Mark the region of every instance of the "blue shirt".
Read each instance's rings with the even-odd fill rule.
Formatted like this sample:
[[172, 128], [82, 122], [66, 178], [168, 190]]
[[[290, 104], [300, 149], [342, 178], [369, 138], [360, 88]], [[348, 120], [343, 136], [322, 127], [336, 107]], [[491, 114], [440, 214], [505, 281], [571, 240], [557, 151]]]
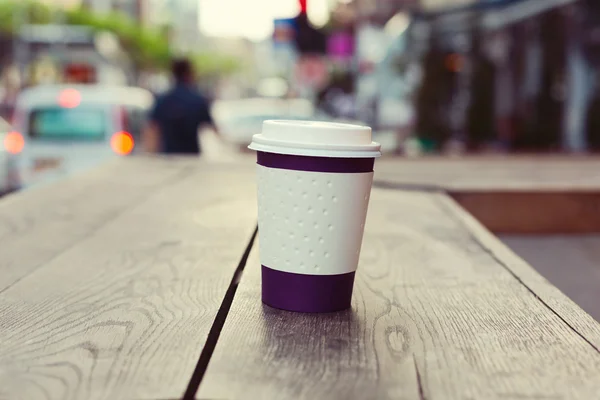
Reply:
[[151, 120], [157, 124], [160, 132], [162, 149], [163, 153], [197, 154], [201, 152], [198, 134], [199, 127], [204, 124], [213, 124], [209, 109], [208, 103], [204, 97], [192, 87], [184, 84], [177, 84], [173, 89], [157, 98], [153, 109], [150, 115]]

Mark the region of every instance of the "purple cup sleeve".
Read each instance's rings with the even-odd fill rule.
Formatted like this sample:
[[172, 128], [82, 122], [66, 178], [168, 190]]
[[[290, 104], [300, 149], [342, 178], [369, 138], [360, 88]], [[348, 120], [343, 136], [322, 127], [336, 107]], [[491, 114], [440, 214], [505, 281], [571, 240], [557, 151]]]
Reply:
[[[262, 264], [262, 300], [266, 305], [283, 310], [308, 313], [321, 313], [341, 311], [350, 308], [355, 276], [355, 272], [333, 275], [314, 275], [293, 273], [276, 270]], [[290, 155], [264, 152], [258, 151], [257, 156], [257, 163], [264, 167], [299, 171], [329, 173], [372, 173], [375, 159], [371, 157], [367, 158], [340, 158]]]
[[257, 163], [262, 166], [272, 168], [313, 172], [338, 173], [364, 173], [373, 172], [375, 158], [333, 158], [325, 157], [303, 156], [290, 155], [262, 152], [258, 152], [257, 157]]
[[262, 301], [269, 306], [283, 310], [307, 313], [322, 313], [340, 311], [350, 308], [355, 276], [355, 272], [336, 275], [311, 275], [299, 274], [275, 270], [262, 265]]

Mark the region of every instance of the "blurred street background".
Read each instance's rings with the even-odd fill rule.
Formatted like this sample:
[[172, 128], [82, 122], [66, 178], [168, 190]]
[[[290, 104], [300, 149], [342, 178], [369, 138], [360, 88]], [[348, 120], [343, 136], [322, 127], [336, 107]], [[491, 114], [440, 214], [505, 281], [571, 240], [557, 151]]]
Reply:
[[[265, 119], [306, 119], [347, 121], [370, 125], [387, 155], [400, 155], [535, 152], [593, 152], [600, 149], [600, 95], [596, 71], [600, 61], [600, 4], [593, 0], [0, 0], [0, 130], [4, 145], [0, 154], [0, 193], [46, 181], [46, 177], [91, 166], [110, 156], [135, 153], [155, 97], [171, 88], [170, 63], [174, 58], [187, 57], [196, 69], [196, 86], [209, 102], [215, 124], [223, 141], [203, 134], [204, 157], [241, 154]], [[105, 143], [103, 156], [87, 151], [93, 141]], [[106, 112], [86, 106], [101, 103]]]
[[0, 116], [10, 124], [15, 120], [17, 98], [24, 88], [56, 84], [82, 84], [138, 86], [158, 95], [169, 87], [168, 64], [173, 57], [188, 56], [197, 68], [198, 87], [210, 99], [215, 120], [226, 141], [243, 149], [264, 119], [332, 119], [358, 122], [370, 125], [387, 153], [401, 154], [534, 151], [551, 152], [582, 152], [600, 150], [600, 100], [595, 71], [600, 59], [600, 5], [592, 0], [43, 0], [0, 0]]
[[[0, 0], [0, 195], [60, 179], [116, 157], [140, 154], [142, 138], [157, 98], [172, 88], [171, 61], [186, 57], [196, 69], [193, 84], [209, 105], [213, 130], [201, 132], [202, 158], [225, 160], [248, 156], [246, 147], [266, 119], [330, 120], [368, 124], [387, 157], [521, 153], [580, 154], [600, 151], [600, 88], [597, 71], [600, 64], [600, 0]], [[578, 302], [599, 305], [598, 255], [588, 256], [599, 239], [596, 235], [583, 245], [575, 238], [581, 269], [579, 281], [561, 286], [563, 261], [554, 255], [568, 245], [504, 237], [509, 244], [536, 265], [548, 266], [544, 273], [571, 296], [584, 293], [586, 297]]]

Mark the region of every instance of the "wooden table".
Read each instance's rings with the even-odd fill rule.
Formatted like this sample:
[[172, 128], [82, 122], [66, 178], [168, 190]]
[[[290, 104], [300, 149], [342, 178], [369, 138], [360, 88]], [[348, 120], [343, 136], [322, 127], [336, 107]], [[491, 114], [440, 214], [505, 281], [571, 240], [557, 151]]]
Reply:
[[600, 399], [600, 325], [503, 245], [445, 193], [420, 189], [374, 188], [351, 311], [332, 314], [297, 314], [269, 308], [260, 302], [259, 262], [255, 237], [256, 224], [254, 170], [251, 163], [212, 164], [188, 159], [126, 159], [62, 182], [12, 195], [0, 201], [0, 399], [180, 399], [323, 399]]
[[524, 155], [508, 156], [491, 156], [487, 155], [456, 158], [440, 157], [429, 157], [409, 159], [391, 158], [378, 163], [376, 177], [378, 186], [391, 188], [435, 191], [447, 194], [494, 233], [557, 234], [578, 234], [600, 233], [600, 157], [594, 156]]

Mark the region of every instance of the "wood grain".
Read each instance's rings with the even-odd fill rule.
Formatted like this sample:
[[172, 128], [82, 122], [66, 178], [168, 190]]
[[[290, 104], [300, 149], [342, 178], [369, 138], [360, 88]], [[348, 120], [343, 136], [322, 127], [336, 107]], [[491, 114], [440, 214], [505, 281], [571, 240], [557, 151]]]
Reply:
[[590, 399], [600, 397], [600, 354], [595, 346], [600, 326], [526, 264], [511, 253], [470, 217], [455, 208], [457, 204], [442, 194], [374, 190], [372, 198], [353, 302], [352, 310], [335, 314], [311, 315], [291, 313], [270, 308], [261, 304], [258, 254], [254, 252], [244, 273], [229, 315], [199, 391], [197, 398], [394, 399]]
[[[17, 283], [0, 295], [0, 399], [163, 399], [180, 397], [185, 390], [234, 272], [255, 226], [256, 211], [253, 169], [247, 167], [199, 165], [184, 178], [173, 182], [112, 220]], [[156, 170], [152, 163], [163, 161], [146, 161], [148, 171]]]
[[532, 293], [552, 311], [570, 326], [596, 349], [600, 349], [600, 324], [567, 297], [556, 287], [550, 283], [524, 260], [515, 254], [512, 250], [486, 229], [472, 216], [463, 209], [454, 201], [447, 197], [443, 197], [440, 203], [459, 224], [464, 227], [488, 254], [492, 257], [519, 281], [526, 289]]
[[0, 199], [0, 293], [10, 286], [81, 240], [119, 215], [135, 206], [150, 194], [185, 172], [189, 162], [169, 163], [159, 160], [149, 163], [142, 159], [128, 158], [112, 162], [100, 168], [51, 185], [34, 188]]

